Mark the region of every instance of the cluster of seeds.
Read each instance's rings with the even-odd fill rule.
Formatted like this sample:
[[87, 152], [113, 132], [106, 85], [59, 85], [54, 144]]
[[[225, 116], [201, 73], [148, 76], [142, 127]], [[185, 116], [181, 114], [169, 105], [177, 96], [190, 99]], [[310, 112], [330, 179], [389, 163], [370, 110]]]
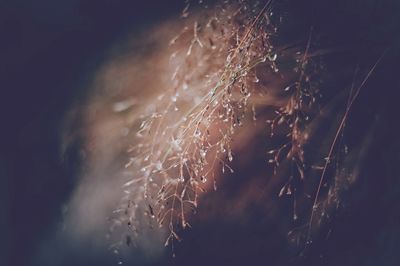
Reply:
[[[154, 102], [140, 117], [141, 121], [132, 147], [129, 151], [130, 159], [126, 167], [134, 170], [134, 175], [124, 184], [125, 193], [119, 210], [123, 210], [123, 215], [117, 219], [118, 223], [125, 223], [137, 235], [145, 217], [152, 224], [167, 229], [166, 246], [180, 239], [180, 231], [189, 226], [189, 216], [196, 211], [200, 194], [209, 189], [217, 190], [217, 176], [227, 171], [234, 172], [230, 164], [233, 159], [232, 140], [235, 133], [247, 120], [256, 119], [256, 104], [260, 97], [266, 97], [259, 88], [260, 77], [256, 75], [259, 68], [272, 73], [279, 74], [279, 54], [285, 54], [272, 45], [280, 19], [271, 10], [270, 1], [225, 1], [210, 8], [204, 4], [200, 4], [203, 8], [199, 15], [195, 13], [188, 15], [191, 10], [189, 3], [182, 12], [182, 30], [168, 43], [171, 53], [169, 59], [170, 76], [163, 93]], [[305, 166], [303, 145], [306, 141], [305, 126], [311, 119], [319, 93], [318, 84], [314, 83], [313, 75], [319, 70], [308, 55], [311, 38], [305, 50], [296, 54], [289, 52], [291, 60], [295, 60], [295, 67], [289, 70], [298, 79], [281, 91], [287, 95], [285, 104], [276, 110], [276, 116], [269, 121], [271, 136], [276, 132], [276, 128], [286, 124], [285, 141], [278, 147], [269, 151], [267, 160], [277, 168], [283, 159], [291, 160], [298, 176], [303, 180]], [[280, 192], [288, 194], [292, 190], [294, 174]]]

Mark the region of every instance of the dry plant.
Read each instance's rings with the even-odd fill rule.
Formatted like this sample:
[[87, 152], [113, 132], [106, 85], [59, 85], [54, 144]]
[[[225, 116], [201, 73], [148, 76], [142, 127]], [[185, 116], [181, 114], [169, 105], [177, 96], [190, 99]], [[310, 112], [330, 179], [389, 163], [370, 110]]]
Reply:
[[[276, 103], [275, 115], [267, 121], [271, 139], [276, 138], [277, 147], [267, 149], [266, 160], [273, 165], [275, 174], [283, 161], [289, 162], [290, 173], [278, 196], [294, 195], [293, 219], [297, 221], [296, 192], [298, 182], [303, 182], [310, 171], [322, 171], [316, 194], [308, 196], [313, 200], [307, 240], [309, 240], [321, 188], [338, 139], [350, 108], [360, 89], [352, 93], [344, 117], [323, 165], [314, 165], [305, 160], [305, 147], [310, 137], [309, 124], [320, 114], [319, 99], [321, 95], [320, 77], [323, 70], [317, 54], [312, 51], [313, 32], [311, 28], [307, 43], [301, 48], [275, 47], [274, 43], [282, 18], [273, 12], [270, 1], [221, 1], [211, 8], [204, 3], [196, 7], [203, 12], [191, 14], [192, 8], [188, 2], [181, 15], [184, 26], [176, 36], [169, 41], [171, 77], [164, 93], [158, 96], [134, 122], [140, 121], [136, 136], [129, 150], [130, 159], [126, 166], [135, 172], [124, 185], [124, 195], [116, 212], [118, 216], [116, 223], [125, 223], [137, 235], [144, 221], [141, 217], [145, 215], [149, 223], [167, 230], [165, 245], [174, 245], [174, 241], [181, 239], [180, 232], [190, 225], [190, 215], [196, 211], [201, 194], [210, 189], [217, 189], [217, 178], [222, 173], [233, 172], [231, 164], [233, 158], [232, 141], [235, 133], [245, 122], [257, 119], [256, 109], [265, 107], [275, 93], [285, 100]], [[290, 79], [290, 84], [284, 87], [277, 93], [260, 84], [261, 71], [274, 74], [279, 78]]]

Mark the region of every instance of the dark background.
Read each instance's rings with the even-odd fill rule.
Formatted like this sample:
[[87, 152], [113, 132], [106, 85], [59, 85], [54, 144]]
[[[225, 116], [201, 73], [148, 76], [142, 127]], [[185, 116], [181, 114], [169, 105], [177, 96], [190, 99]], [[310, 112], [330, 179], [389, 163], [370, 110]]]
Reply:
[[[74, 159], [64, 164], [60, 158], [59, 143], [60, 123], [74, 98], [78, 97], [97, 65], [102, 62], [104, 51], [127, 32], [169, 16], [176, 16], [184, 6], [183, 1], [83, 0], [57, 1], [46, 0], [30, 1], [0, 1], [0, 174], [1, 180], [0, 265], [33, 265], [34, 248], [52, 228], [61, 217], [61, 207], [70, 194], [77, 180], [72, 178], [78, 166]], [[371, 120], [377, 121], [377, 131], [363, 171], [365, 178], [361, 185], [349, 198], [349, 207], [335, 220], [335, 230], [331, 239], [313, 248], [305, 259], [295, 259], [284, 257], [290, 253], [282, 244], [261, 246], [267, 236], [270, 243], [283, 243], [283, 239], [275, 239], [273, 234], [264, 228], [265, 224], [256, 219], [237, 232], [237, 225], [227, 222], [220, 226], [216, 223], [196, 226], [186, 237], [186, 243], [177, 249], [181, 255], [171, 264], [218, 265], [224, 264], [273, 265], [291, 264], [304, 265], [400, 265], [400, 183], [398, 165], [400, 161], [399, 120], [399, 68], [400, 4], [396, 0], [368, 1], [283, 1], [280, 6], [287, 9], [292, 22], [283, 31], [287, 39], [304, 39], [310, 25], [314, 25], [323, 45], [334, 47], [346, 46], [349, 63], [356, 59], [369, 66], [389, 47], [387, 53], [357, 102], [349, 122], [352, 126], [349, 130], [350, 141], [366, 134]], [[68, 258], [60, 265], [108, 265], [114, 260], [87, 256], [83, 252], [74, 259]]]

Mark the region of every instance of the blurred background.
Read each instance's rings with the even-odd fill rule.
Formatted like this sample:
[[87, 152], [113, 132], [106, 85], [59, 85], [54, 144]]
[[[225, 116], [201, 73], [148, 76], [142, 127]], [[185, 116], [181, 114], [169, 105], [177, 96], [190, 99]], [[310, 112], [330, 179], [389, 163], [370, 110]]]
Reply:
[[[0, 135], [0, 196], [1, 216], [0, 265], [116, 265], [121, 259], [103, 245], [95, 246], [92, 242], [76, 239], [70, 241], [54, 235], [62, 223], [66, 205], [79, 181], [77, 173], [82, 170], [80, 147], [70, 149], [67, 160], [61, 156], [61, 139], [64, 119], [74, 102], [85, 95], [85, 88], [90, 84], [97, 69], [105, 60], [109, 50], [125, 36], [170, 18], [177, 17], [185, 6], [185, 1], [82, 0], [54, 1], [47, 0], [33, 1], [0, 1]], [[292, 1], [286, 0], [276, 4], [278, 9], [286, 11], [288, 24], [282, 30], [283, 39], [291, 40], [307, 38], [309, 26], [313, 24], [323, 46], [346, 49], [334, 63], [338, 75], [348, 60], [369, 66], [387, 49], [385, 56], [360, 95], [349, 119], [348, 140], [351, 144], [374, 129], [372, 141], [359, 175], [363, 178], [344, 200], [346, 207], [337, 212], [332, 223], [329, 239], [322, 239], [301, 258], [298, 250], [292, 248], [279, 230], [278, 217], [286, 220], [288, 203], [283, 201], [269, 208], [276, 209], [271, 220], [258, 205], [262, 205], [263, 197], [245, 210], [247, 219], [235, 219], [224, 213], [214, 213], [210, 219], [200, 220], [183, 235], [184, 241], [176, 247], [176, 258], [172, 258], [167, 247], [163, 256], [153, 257], [135, 250], [122, 262], [128, 265], [398, 265], [400, 261], [400, 185], [399, 172], [400, 154], [398, 97], [400, 88], [399, 73], [400, 2], [393, 0]], [[238, 172], [230, 181], [200, 207], [199, 211], [211, 209], [214, 203], [234, 202], [245, 183]], [[243, 171], [255, 168], [249, 163], [245, 163]], [[262, 159], [251, 162], [259, 165]]]

